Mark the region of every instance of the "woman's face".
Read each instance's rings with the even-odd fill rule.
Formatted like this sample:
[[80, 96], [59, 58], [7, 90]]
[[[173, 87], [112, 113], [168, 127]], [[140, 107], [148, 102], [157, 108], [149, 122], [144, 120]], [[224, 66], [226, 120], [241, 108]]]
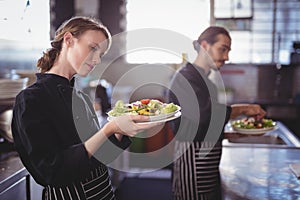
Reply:
[[67, 55], [67, 59], [73, 69], [75, 73], [81, 76], [85, 76], [94, 69], [97, 64], [101, 63], [101, 57], [106, 50], [108, 46], [108, 42], [106, 36], [102, 33], [104, 32], [93, 30], [88, 30], [78, 37], [79, 38], [72, 37], [72, 45], [69, 46]]
[[218, 38], [217, 42], [211, 45], [208, 45], [207, 52], [212, 60], [214, 64], [210, 67], [216, 70], [218, 70], [226, 63], [224, 62], [229, 60], [229, 52], [231, 49], [231, 40], [226, 35], [220, 34], [216, 37]]

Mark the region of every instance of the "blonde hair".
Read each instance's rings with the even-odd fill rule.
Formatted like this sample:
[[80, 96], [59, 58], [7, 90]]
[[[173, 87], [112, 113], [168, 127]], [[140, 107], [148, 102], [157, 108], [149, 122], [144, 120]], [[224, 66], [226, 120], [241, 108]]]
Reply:
[[43, 52], [43, 56], [39, 59], [37, 63], [37, 67], [40, 69], [41, 73], [45, 73], [51, 69], [55, 61], [61, 52], [64, 34], [69, 31], [74, 37], [78, 37], [84, 33], [86, 31], [90, 30], [94, 30], [101, 31], [106, 37], [108, 41], [108, 46], [104, 54], [109, 50], [112, 41], [110, 32], [109, 31], [102, 23], [92, 18], [88, 17], [76, 16], [64, 22], [57, 30], [55, 34], [55, 36], [51, 43], [51, 48], [47, 49], [46, 52]]

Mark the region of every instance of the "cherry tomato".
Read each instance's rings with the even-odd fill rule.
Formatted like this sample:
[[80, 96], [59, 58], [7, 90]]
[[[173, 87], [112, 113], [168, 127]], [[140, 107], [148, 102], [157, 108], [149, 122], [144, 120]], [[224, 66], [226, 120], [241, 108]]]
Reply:
[[150, 101], [150, 99], [144, 99], [140, 100], [141, 104], [148, 104]]

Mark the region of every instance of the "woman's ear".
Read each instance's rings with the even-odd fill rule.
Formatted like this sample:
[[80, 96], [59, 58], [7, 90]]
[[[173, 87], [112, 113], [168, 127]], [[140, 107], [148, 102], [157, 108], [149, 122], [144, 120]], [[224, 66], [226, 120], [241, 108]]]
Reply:
[[70, 32], [66, 32], [64, 35], [64, 43], [68, 46], [72, 45], [73, 43], [73, 36]]

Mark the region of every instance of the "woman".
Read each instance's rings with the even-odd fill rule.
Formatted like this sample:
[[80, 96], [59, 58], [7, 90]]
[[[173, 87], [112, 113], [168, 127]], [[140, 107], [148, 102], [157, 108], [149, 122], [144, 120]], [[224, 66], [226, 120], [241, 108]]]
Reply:
[[205, 30], [194, 43], [195, 50], [199, 53], [193, 63], [188, 63], [179, 70], [174, 76], [171, 84], [169, 98], [170, 101], [180, 105], [182, 109], [182, 118], [173, 122], [173, 131], [176, 135], [176, 159], [174, 163], [173, 178], [173, 185], [174, 199], [195, 200], [209, 199], [214, 200], [221, 199], [221, 195], [219, 171], [219, 166], [222, 150], [223, 128], [230, 118], [234, 118], [240, 115], [256, 116], [261, 118], [265, 115], [265, 111], [258, 105], [250, 104], [237, 104], [230, 106], [219, 104], [217, 98], [217, 90], [214, 84], [207, 78], [211, 70], [219, 70], [228, 59], [228, 55], [231, 48], [231, 38], [228, 32], [223, 27], [212, 26]]
[[[127, 148], [130, 143], [128, 136], [133, 136], [141, 131], [157, 125], [142, 125], [135, 122], [148, 120], [148, 117], [140, 116], [129, 116], [119, 117], [109, 122], [100, 130], [97, 118], [92, 105], [86, 95], [74, 88], [74, 75], [86, 76], [100, 62], [103, 55], [108, 51], [111, 44], [111, 36], [106, 27], [91, 18], [83, 17], [74, 17], [64, 23], [57, 31], [54, 39], [51, 43], [51, 46], [36, 63], [41, 72], [37, 74], [37, 82], [19, 93], [16, 99], [13, 116], [12, 127], [15, 146], [23, 163], [35, 180], [45, 188], [43, 192], [43, 199], [115, 199], [108, 173], [108, 169], [104, 163], [113, 160], [120, 151], [111, 152], [104, 150], [115, 145], [122, 149]], [[101, 162], [93, 156], [98, 149], [105, 159], [100, 158]]]

